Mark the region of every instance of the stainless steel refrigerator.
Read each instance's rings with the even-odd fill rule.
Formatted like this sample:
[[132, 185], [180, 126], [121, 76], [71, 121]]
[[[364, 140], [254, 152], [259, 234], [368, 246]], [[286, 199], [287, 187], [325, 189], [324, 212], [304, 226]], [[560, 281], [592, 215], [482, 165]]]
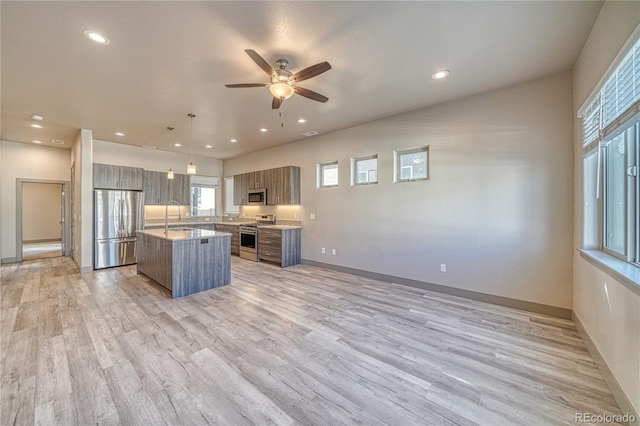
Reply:
[[94, 236], [95, 240], [94, 253], [94, 269], [125, 265], [136, 263], [136, 230], [142, 230], [144, 221], [143, 216], [143, 196], [141, 191], [106, 190], [94, 190]]

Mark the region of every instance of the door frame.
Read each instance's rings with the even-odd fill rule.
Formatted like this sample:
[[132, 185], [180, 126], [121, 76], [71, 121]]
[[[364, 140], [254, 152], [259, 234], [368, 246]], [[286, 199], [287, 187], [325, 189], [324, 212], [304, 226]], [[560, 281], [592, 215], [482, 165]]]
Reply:
[[62, 184], [62, 218], [63, 222], [62, 231], [62, 241], [64, 248], [63, 256], [70, 256], [70, 242], [69, 193], [70, 182], [66, 181], [37, 179], [24, 179], [18, 178], [16, 181], [16, 261], [20, 263], [23, 259], [23, 246], [22, 242], [23, 236], [23, 220], [22, 216], [23, 210], [23, 183], [58, 184]]

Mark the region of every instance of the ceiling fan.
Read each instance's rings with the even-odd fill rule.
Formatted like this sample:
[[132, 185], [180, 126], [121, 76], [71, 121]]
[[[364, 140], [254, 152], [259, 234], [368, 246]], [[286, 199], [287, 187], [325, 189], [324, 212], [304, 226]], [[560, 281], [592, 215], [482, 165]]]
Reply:
[[327, 97], [316, 92], [297, 86], [296, 83], [312, 78], [331, 69], [331, 65], [327, 62], [323, 62], [306, 68], [295, 73], [295, 74], [286, 69], [288, 65], [288, 61], [284, 59], [277, 59], [276, 64], [277, 70], [270, 66], [269, 63], [256, 52], [250, 49], [244, 50], [254, 62], [271, 77], [271, 83], [255, 83], [233, 84], [225, 84], [227, 88], [269, 87], [270, 92], [273, 96], [272, 109], [279, 109], [283, 100], [289, 98], [295, 93], [310, 99], [323, 103], [327, 101]]

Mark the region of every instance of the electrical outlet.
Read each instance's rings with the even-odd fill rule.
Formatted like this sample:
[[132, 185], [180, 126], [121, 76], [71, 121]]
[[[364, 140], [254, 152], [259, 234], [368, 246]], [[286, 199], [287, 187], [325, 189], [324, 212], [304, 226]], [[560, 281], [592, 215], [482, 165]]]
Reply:
[[332, 249], [332, 255], [334, 255], [335, 257], [336, 253], [336, 249], [334, 249], [336, 248]]
[[445, 264], [441, 264], [440, 267], [440, 272], [447, 272], [447, 265]]
[[315, 220], [315, 215], [316, 214], [312, 213], [309, 215], [309, 219], [311, 220]]
[[294, 219], [297, 219], [297, 214], [294, 213]]
[[326, 253], [324, 252], [326, 252], [324, 247], [321, 248], [321, 253], [324, 254]]

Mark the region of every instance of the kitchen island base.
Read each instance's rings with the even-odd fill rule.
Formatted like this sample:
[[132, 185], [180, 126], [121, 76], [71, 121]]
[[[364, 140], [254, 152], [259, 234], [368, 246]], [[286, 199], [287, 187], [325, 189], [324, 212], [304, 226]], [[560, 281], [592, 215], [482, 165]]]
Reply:
[[162, 230], [137, 231], [137, 272], [147, 276], [169, 290], [174, 299], [229, 284], [231, 280], [230, 257], [231, 234], [197, 229], [189, 230], [184, 230], [177, 231], [169, 230], [167, 234]]

